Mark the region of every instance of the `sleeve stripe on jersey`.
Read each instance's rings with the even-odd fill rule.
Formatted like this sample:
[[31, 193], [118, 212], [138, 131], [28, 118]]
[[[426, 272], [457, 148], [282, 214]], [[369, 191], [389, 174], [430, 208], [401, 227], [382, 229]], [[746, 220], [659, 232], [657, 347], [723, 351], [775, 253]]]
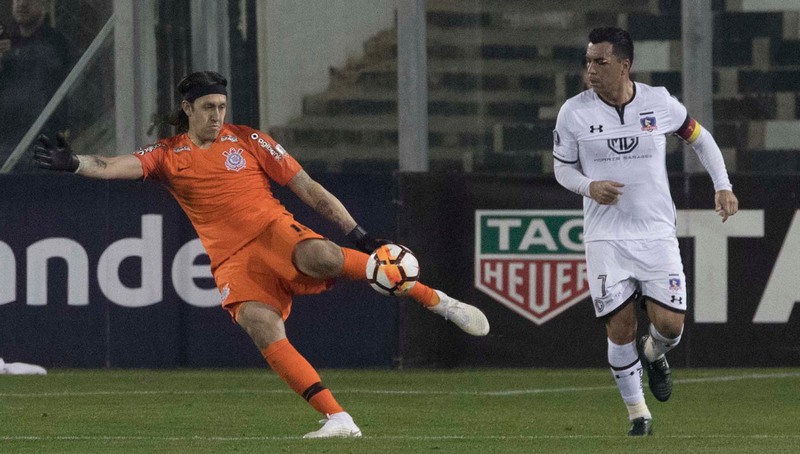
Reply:
[[579, 162], [578, 160], [572, 161], [568, 161], [560, 158], [554, 154], [553, 156], [554, 158], [555, 159], [563, 163], [570, 164], [575, 164]]
[[702, 130], [701, 126], [696, 120], [692, 118], [687, 114], [686, 120], [684, 122], [681, 127], [677, 130], [675, 134], [682, 138], [685, 141], [691, 144], [698, 138]]

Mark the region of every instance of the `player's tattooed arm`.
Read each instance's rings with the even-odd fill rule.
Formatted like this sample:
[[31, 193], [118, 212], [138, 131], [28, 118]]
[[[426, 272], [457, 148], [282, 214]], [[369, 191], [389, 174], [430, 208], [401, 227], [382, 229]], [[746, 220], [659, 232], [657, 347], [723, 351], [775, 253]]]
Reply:
[[107, 168], [108, 164], [104, 158], [104, 157], [96, 155], [78, 155], [77, 157], [80, 163], [80, 167], [79, 168], [88, 172], [90, 168], [91, 169], [95, 169], [102, 170]]
[[326, 219], [337, 225], [352, 243], [360, 250], [368, 254], [375, 250], [379, 246], [390, 241], [375, 238], [358, 225], [342, 203], [338, 199], [310, 177], [306, 172], [301, 170], [288, 184], [289, 188], [305, 203]]
[[97, 155], [78, 155], [72, 150], [65, 133], [57, 133], [55, 142], [51, 141], [46, 135], [40, 135], [37, 144], [34, 148], [33, 159], [37, 166], [47, 170], [69, 172], [92, 178], [103, 179], [139, 179], [143, 177], [143, 167], [141, 161], [133, 155], [126, 155], [109, 157]]
[[101, 179], [139, 179], [143, 177], [143, 169], [141, 161], [133, 155], [110, 156], [94, 155], [77, 155], [79, 166], [75, 173], [87, 177]]
[[337, 198], [329, 192], [321, 185], [311, 178], [306, 172], [301, 170], [288, 184], [289, 188], [306, 204], [313, 209], [324, 218], [338, 226], [342, 232], [347, 233], [351, 231], [356, 226], [356, 222], [338, 198]]

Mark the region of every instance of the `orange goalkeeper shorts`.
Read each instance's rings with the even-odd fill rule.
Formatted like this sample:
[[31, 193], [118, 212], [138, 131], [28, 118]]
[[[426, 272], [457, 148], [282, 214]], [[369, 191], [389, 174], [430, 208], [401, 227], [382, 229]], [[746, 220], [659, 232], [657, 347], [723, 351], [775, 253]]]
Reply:
[[293, 295], [317, 294], [330, 288], [334, 281], [317, 279], [301, 273], [292, 263], [292, 255], [295, 247], [299, 242], [310, 239], [322, 239], [322, 236], [296, 221], [289, 213], [269, 224], [262, 233], [244, 246], [221, 264], [213, 274], [222, 298], [222, 307], [228, 311], [235, 320], [242, 302], [253, 301], [269, 305], [277, 309], [284, 320], [289, 316]]

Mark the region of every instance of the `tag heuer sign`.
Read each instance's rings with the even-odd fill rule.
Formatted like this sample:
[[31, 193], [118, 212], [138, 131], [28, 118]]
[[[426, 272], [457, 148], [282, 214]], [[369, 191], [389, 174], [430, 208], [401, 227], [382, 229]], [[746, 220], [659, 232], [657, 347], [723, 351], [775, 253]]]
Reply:
[[583, 214], [581, 210], [477, 210], [475, 218], [475, 287], [497, 301], [537, 324], [543, 324], [589, 295], [586, 273], [583, 239]]

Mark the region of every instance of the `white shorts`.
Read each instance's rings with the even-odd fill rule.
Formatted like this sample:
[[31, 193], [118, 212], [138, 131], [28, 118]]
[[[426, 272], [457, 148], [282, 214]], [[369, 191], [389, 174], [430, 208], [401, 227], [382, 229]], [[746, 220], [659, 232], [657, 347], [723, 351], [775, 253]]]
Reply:
[[595, 241], [585, 243], [587, 267], [587, 276], [595, 311], [597, 317], [604, 317], [621, 308], [622, 304], [637, 292], [648, 297], [656, 303], [672, 311], [684, 313], [688, 304], [685, 280], [677, 238], [666, 239]]

